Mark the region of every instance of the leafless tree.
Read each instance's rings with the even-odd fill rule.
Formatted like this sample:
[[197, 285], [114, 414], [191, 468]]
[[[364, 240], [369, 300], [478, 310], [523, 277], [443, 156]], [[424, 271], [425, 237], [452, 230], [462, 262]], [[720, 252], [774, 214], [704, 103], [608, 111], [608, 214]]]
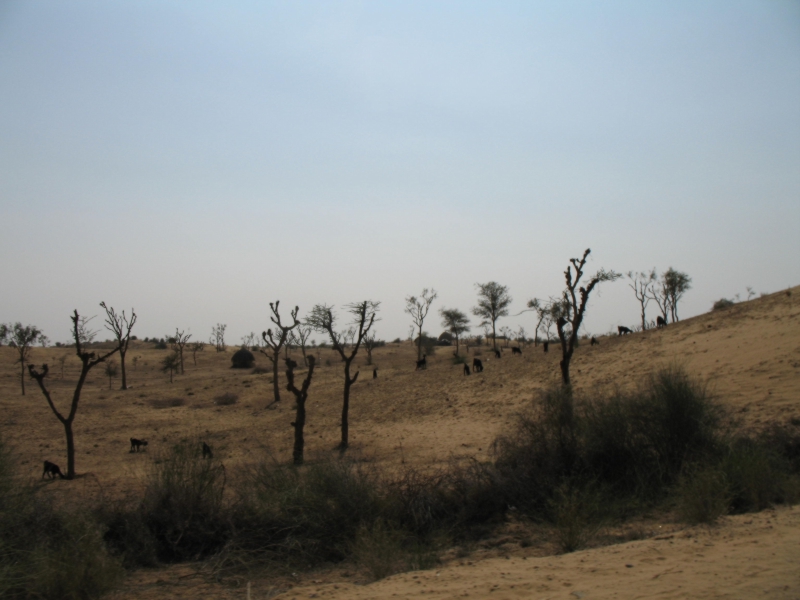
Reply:
[[654, 288], [657, 281], [656, 269], [654, 268], [649, 272], [636, 272], [630, 271], [626, 274], [629, 280], [629, 287], [634, 290], [635, 296], [640, 304], [641, 310], [642, 330], [647, 330], [646, 311], [646, 306], [652, 298]]
[[515, 338], [518, 343], [523, 347], [526, 345], [527, 341], [525, 329], [521, 325], [515, 334]]
[[106, 328], [113, 333], [117, 341], [120, 355], [121, 372], [122, 382], [121, 389], [124, 390], [128, 389], [127, 385], [125, 361], [125, 356], [127, 352], [130, 340], [130, 333], [136, 321], [137, 317], [132, 307], [130, 319], [127, 318], [124, 311], [120, 314], [116, 313], [113, 307], [107, 307], [104, 301], [99, 304], [106, 311]]
[[242, 337], [242, 345], [247, 347], [249, 349], [254, 350], [258, 349], [259, 343], [259, 338], [255, 332], [252, 332]]
[[226, 351], [226, 347], [224, 337], [227, 325], [218, 323], [212, 327], [212, 334], [210, 340], [210, 344], [214, 345], [217, 352], [222, 352]]
[[75, 342], [76, 352], [82, 364], [81, 371], [72, 399], [69, 414], [65, 418], [56, 407], [44, 382], [49, 370], [47, 365], [42, 365], [41, 371], [37, 371], [32, 364], [28, 367], [31, 377], [36, 380], [52, 411], [64, 427], [67, 445], [67, 479], [73, 479], [75, 475], [75, 447], [72, 427], [78, 408], [82, 389], [90, 370], [120, 350], [119, 345], [112, 350], [102, 355], [98, 355], [85, 349], [85, 344], [90, 343], [96, 333], [89, 330], [87, 326], [88, 320], [80, 317], [76, 310], [71, 318], [73, 323], [73, 338]]
[[312, 355], [308, 357], [308, 371], [305, 379], [300, 389], [295, 386], [294, 379], [293, 362], [286, 360], [287, 368], [286, 374], [287, 380], [287, 390], [294, 394], [296, 401], [296, 415], [295, 420], [292, 424], [294, 431], [293, 461], [295, 465], [301, 465], [304, 461], [304, 429], [306, 418], [306, 410], [305, 405], [308, 397], [308, 393], [315, 366], [315, 357]]
[[500, 328], [500, 332], [506, 342], [505, 346], [508, 347], [512, 337], [513, 333], [510, 327], [506, 326]]
[[343, 453], [349, 445], [349, 424], [348, 420], [349, 410], [350, 389], [357, 379], [360, 372], [351, 377], [350, 373], [351, 365], [364, 339], [369, 333], [376, 319], [376, 315], [381, 303], [367, 300], [362, 302], [350, 304], [344, 308], [354, 317], [353, 324], [357, 333], [353, 342], [351, 351], [346, 353], [341, 344], [343, 333], [336, 331], [336, 319], [331, 306], [323, 305], [315, 305], [305, 322], [315, 330], [327, 334], [345, 364], [344, 369], [345, 376], [341, 425], [341, 440], [339, 448]]
[[18, 354], [18, 358], [15, 362], [20, 364], [20, 370], [21, 393], [25, 396], [25, 369], [29, 359], [33, 344], [39, 339], [42, 333], [36, 326], [30, 325], [24, 326], [19, 322], [7, 325], [5, 333], [9, 340], [9, 346], [15, 348]]
[[112, 385], [113, 379], [117, 376], [118, 372], [117, 365], [114, 360], [108, 360], [105, 364], [104, 374], [109, 378], [109, 389], [112, 389]]
[[272, 329], [262, 332], [262, 336], [264, 344], [260, 349], [261, 353], [265, 355], [270, 361], [273, 367], [273, 382], [274, 402], [280, 402], [279, 381], [279, 369], [280, 351], [287, 342], [289, 333], [300, 324], [297, 318], [299, 307], [296, 306], [290, 314], [292, 319], [292, 325], [283, 325], [281, 319], [279, 312], [279, 300], [274, 303], [270, 303], [270, 307], [272, 314], [269, 319], [275, 324], [276, 328], [274, 334]]
[[456, 346], [455, 355], [458, 356], [459, 352], [459, 340], [460, 336], [470, 331], [469, 323], [469, 319], [463, 312], [458, 309], [451, 309], [443, 308], [438, 312], [442, 318], [442, 325], [456, 340]]
[[184, 363], [184, 349], [191, 337], [191, 334], [187, 334], [183, 331], [179, 331], [176, 327], [176, 332], [172, 343], [172, 347], [179, 357], [180, 369], [181, 374], [185, 374]]
[[564, 273], [566, 282], [566, 287], [562, 294], [563, 305], [566, 310], [564, 315], [558, 318], [556, 324], [562, 351], [562, 359], [560, 363], [563, 386], [571, 386], [569, 367], [574, 350], [578, 343], [579, 330], [584, 317], [589, 297], [595, 286], [602, 282], [614, 281], [621, 277], [621, 274], [601, 269], [590, 278], [587, 286], [580, 286], [580, 281], [584, 274], [584, 270], [590, 249], [586, 249], [582, 257], [569, 259], [572, 266], [568, 266]]
[[364, 336], [363, 344], [367, 355], [367, 359], [366, 364], [370, 366], [373, 364], [372, 359], [372, 352], [376, 346], [377, 341], [375, 332], [371, 332], [370, 334]]
[[508, 293], [508, 288], [492, 281], [485, 284], [476, 284], [478, 291], [478, 305], [472, 309], [473, 314], [483, 319], [482, 325], [491, 325], [493, 344], [493, 348], [496, 349], [496, 321], [500, 318], [509, 314], [508, 307], [511, 303], [512, 299]]
[[421, 359], [422, 355], [423, 327], [423, 323], [429, 311], [431, 303], [438, 297], [437, 292], [433, 289], [424, 288], [420, 297], [410, 296], [405, 298], [406, 305], [404, 310], [411, 316], [413, 325], [418, 329], [418, 353], [417, 360]]
[[304, 360], [304, 363], [307, 367], [309, 364], [306, 348], [308, 344], [310, 335], [312, 330], [310, 326], [301, 323], [290, 334], [290, 343], [295, 346], [299, 346]]
[[64, 377], [64, 371], [65, 363], [69, 356], [69, 354], [63, 354], [57, 359], [60, 364], [61, 375], [61, 379], [65, 378]]
[[189, 348], [192, 353], [193, 361], [196, 367], [196, 356], [198, 352], [204, 351], [205, 343], [200, 341], [198, 341], [191, 344]]

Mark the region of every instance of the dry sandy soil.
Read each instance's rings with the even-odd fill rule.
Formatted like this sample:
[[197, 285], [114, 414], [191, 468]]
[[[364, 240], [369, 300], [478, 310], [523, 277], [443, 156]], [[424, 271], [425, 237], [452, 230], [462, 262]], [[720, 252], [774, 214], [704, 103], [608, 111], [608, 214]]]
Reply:
[[[403, 573], [372, 583], [352, 564], [296, 576], [252, 578], [251, 598], [577, 598], [800, 598], [800, 508], [780, 507], [772, 511], [726, 518], [713, 527], [689, 528], [662, 514], [603, 533], [589, 550], [557, 556], [547, 531], [532, 532], [525, 523], [509, 523], [501, 535], [475, 546], [445, 552], [436, 570]], [[42, 491], [63, 502], [123, 498], [137, 492], [151, 456], [181, 440], [198, 436], [208, 442], [230, 471], [259, 459], [268, 451], [286, 461], [291, 454], [292, 397], [283, 391], [283, 402], [272, 406], [271, 374], [229, 369], [231, 352], [217, 353], [208, 346], [173, 382], [157, 368], [166, 352], [136, 341], [127, 354], [129, 390], [119, 391], [119, 378], [110, 387], [101, 365], [90, 374], [75, 422], [78, 479], [41, 482]], [[362, 354], [356, 360], [363, 373], [352, 392], [350, 418], [351, 453], [385, 468], [405, 464], [432, 468], [460, 457], [490, 458], [490, 443], [519, 410], [530, 404], [540, 390], [559, 380], [557, 345], [547, 354], [529, 345], [520, 357], [507, 351], [499, 361], [483, 348], [484, 372], [466, 378], [445, 347], [428, 359], [428, 370], [414, 371], [415, 350], [408, 343], [387, 345], [373, 353], [379, 376], [374, 380]], [[581, 345], [572, 361], [572, 374], [576, 387], [585, 391], [635, 386], [655, 368], [676, 363], [708, 382], [722, 404], [748, 428], [800, 416], [800, 288], [795, 288], [670, 325], [664, 330], [600, 338], [600, 346]], [[44, 458], [65, 466], [64, 432], [33, 381], [27, 381], [27, 395], [21, 397], [14, 349], [0, 348], [0, 420], [3, 436], [22, 457], [22, 467], [38, 480]], [[114, 597], [121, 600], [168, 598], [246, 598], [246, 581], [215, 582], [204, 564], [188, 564], [131, 573]], [[307, 457], [330, 453], [338, 441], [342, 377], [341, 362], [331, 350], [321, 350], [308, 402]], [[79, 369], [79, 359], [69, 354], [62, 379], [59, 359], [68, 349], [36, 349], [31, 360], [51, 365], [47, 382], [59, 407], [66, 411]], [[129, 454], [129, 437], [148, 439], [148, 452]], [[217, 407], [213, 398], [227, 392], [238, 394], [238, 403]], [[263, 356], [257, 365], [269, 366]]]

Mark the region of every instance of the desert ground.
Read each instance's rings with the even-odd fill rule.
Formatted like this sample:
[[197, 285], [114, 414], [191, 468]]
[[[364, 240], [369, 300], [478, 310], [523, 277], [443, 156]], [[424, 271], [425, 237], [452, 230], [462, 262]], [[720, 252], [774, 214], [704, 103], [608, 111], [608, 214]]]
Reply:
[[[546, 530], [532, 532], [528, 524], [510, 521], [499, 535], [470, 547], [444, 551], [435, 570], [401, 573], [371, 584], [355, 565], [346, 564], [292, 576], [217, 581], [202, 562], [130, 572], [114, 599], [199, 598], [373, 598], [800, 598], [800, 508], [780, 506], [766, 512], [725, 517], [715, 526], [688, 527], [667, 514], [659, 514], [600, 533], [589, 549], [559, 556]], [[109, 382], [101, 365], [93, 370], [85, 386], [75, 424], [77, 479], [40, 481], [41, 491], [62, 503], [117, 500], [139, 492], [147, 464], [159, 451], [189, 437], [206, 440], [231, 473], [269, 453], [284, 461], [291, 460], [293, 396], [282, 388], [282, 402], [273, 405], [270, 364], [258, 354], [255, 364], [270, 371], [262, 373], [229, 368], [234, 346], [219, 354], [208, 344], [195, 363], [187, 351], [185, 374], [176, 375], [172, 384], [158, 366], [168, 350], [155, 350], [152, 343], [132, 342], [126, 359], [130, 389], [121, 392], [119, 377]], [[521, 357], [507, 350], [496, 360], [486, 346], [469, 348], [470, 359], [478, 353], [485, 371], [466, 377], [462, 365], [452, 364], [452, 348], [440, 347], [424, 370], [415, 370], [416, 349], [408, 342], [387, 344], [373, 352], [373, 365], [367, 365], [363, 350], [354, 361], [362, 373], [351, 392], [349, 455], [385, 468], [407, 465], [431, 469], [465, 457], [490, 461], [492, 441], [543, 389], [559, 381], [559, 346], [552, 344], [546, 355], [540, 346], [525, 345]], [[633, 387], [658, 367], [677, 363], [709, 384], [716, 397], [744, 427], [755, 428], [800, 417], [800, 286], [651, 330], [626, 336], [601, 336], [596, 347], [583, 342], [572, 359], [573, 386], [583, 391]], [[64, 432], [33, 380], [26, 381], [26, 396], [21, 396], [16, 350], [0, 347], [0, 407], [2, 435], [21, 458], [22, 468], [39, 481], [43, 459], [66, 465]], [[311, 458], [332, 453], [338, 441], [343, 373], [339, 356], [329, 349], [313, 349], [318, 361], [307, 404], [306, 455]], [[34, 348], [31, 363], [51, 365], [47, 383], [58, 407], [66, 412], [79, 371], [79, 360], [69, 348]], [[130, 437], [149, 440], [147, 452], [129, 453]], [[218, 406], [213, 399], [229, 391], [238, 395], [236, 404]], [[65, 354], [63, 377], [59, 360]]]

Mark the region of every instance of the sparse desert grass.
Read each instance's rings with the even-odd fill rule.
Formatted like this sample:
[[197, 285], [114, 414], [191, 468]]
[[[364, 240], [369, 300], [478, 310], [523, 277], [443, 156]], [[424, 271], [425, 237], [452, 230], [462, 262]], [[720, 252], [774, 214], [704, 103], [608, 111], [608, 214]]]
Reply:
[[226, 392], [226, 393], [215, 396], [214, 400], [214, 404], [220, 406], [229, 406], [234, 404], [238, 402], [239, 398], [238, 394], [231, 392]]
[[169, 398], [160, 398], [152, 399], [148, 402], [152, 408], [159, 409], [163, 409], [184, 406], [186, 402], [185, 398], [175, 397]]

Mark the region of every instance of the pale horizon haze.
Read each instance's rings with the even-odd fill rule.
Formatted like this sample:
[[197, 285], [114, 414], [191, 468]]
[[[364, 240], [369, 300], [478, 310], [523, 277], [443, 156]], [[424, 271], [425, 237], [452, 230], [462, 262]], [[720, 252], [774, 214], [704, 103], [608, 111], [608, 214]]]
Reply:
[[[475, 284], [496, 281], [509, 287], [514, 315], [531, 299], [560, 295], [568, 260], [591, 248], [588, 275], [601, 268], [623, 272], [675, 268], [693, 279], [678, 309], [682, 319], [709, 311], [715, 299], [778, 291], [800, 283], [800, 1], [610, 2], [361, 2], [2, 1], [0, 5], [0, 321], [38, 325], [52, 341], [68, 342], [72, 310], [90, 317], [103, 340], [101, 301], [139, 317], [133, 333], [140, 338], [173, 334], [177, 327], [206, 342], [215, 323], [227, 324], [227, 344], [269, 327], [269, 303], [280, 299], [285, 321], [296, 304], [304, 317], [315, 303], [333, 304], [344, 319], [343, 305], [367, 299], [382, 302], [376, 331], [380, 339], [406, 338], [411, 320], [403, 311], [405, 297], [435, 287], [439, 295], [424, 326], [433, 336], [442, 331], [438, 310], [446, 306], [470, 313], [477, 300]], [[590, 300], [584, 329], [594, 335], [639, 323], [639, 305], [625, 279], [601, 285]], [[533, 334], [536, 318], [527, 313], [497, 322]]]

